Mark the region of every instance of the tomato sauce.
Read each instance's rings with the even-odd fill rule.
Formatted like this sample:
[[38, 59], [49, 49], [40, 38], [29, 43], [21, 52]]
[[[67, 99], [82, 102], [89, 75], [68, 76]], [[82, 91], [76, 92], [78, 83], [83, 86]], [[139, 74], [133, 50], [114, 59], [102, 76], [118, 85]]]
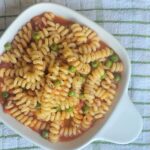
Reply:
[[107, 44], [102, 41], [100, 41], [100, 47], [101, 49], [108, 48], [108, 45], [105, 45]]
[[56, 23], [58, 23], [65, 26], [68, 26], [74, 23], [73, 21], [69, 20], [66, 19], [62, 17], [56, 16], [53, 21]]
[[[40, 16], [35, 16], [31, 21], [32, 26], [35, 31], [38, 31], [39, 29], [42, 30], [45, 26], [43, 22], [42, 21], [41, 16], [43, 15], [38, 15]], [[55, 16], [53, 20], [54, 23], [58, 23], [65, 26], [68, 26], [74, 23], [73, 21], [65, 19], [64, 18], [59, 16]]]
[[12, 64], [11, 63], [7, 63], [1, 62], [0, 64], [0, 68], [8, 68], [12, 67]]
[[42, 30], [45, 26], [43, 22], [42, 23], [41, 15], [37, 16], [35, 16], [31, 21], [32, 26], [35, 31], [38, 31], [39, 29]]

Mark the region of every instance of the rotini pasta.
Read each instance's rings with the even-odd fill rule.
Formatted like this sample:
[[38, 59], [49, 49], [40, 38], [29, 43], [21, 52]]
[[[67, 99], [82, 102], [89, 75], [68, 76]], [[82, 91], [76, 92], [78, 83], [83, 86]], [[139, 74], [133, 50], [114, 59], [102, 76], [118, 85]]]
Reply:
[[32, 26], [31, 22], [28, 22], [27, 24], [22, 27], [22, 28], [15, 37], [13, 41], [12, 42], [13, 47], [16, 47], [17, 49], [18, 45], [19, 44], [23, 47], [21, 48], [26, 48], [27, 47], [29, 42], [30, 42], [32, 35]]
[[85, 132], [93, 125], [96, 120], [105, 117], [105, 115], [109, 110], [115, 98], [123, 69], [123, 65], [119, 57], [112, 49], [102, 42], [97, 33], [88, 27], [59, 17], [50, 12], [44, 12], [44, 13], [31, 19], [20, 29], [12, 41], [5, 44], [4, 46], [5, 52], [0, 57], [0, 75], [1, 97], [0, 101], [3, 106], [4, 111], [26, 126], [29, 127], [39, 133], [44, 138], [52, 142], [64, 141], [73, 139]]
[[89, 63], [96, 60], [105, 58], [111, 55], [112, 54], [112, 50], [108, 48], [104, 48], [106, 49], [102, 49], [98, 51], [94, 52], [93, 52], [86, 54], [80, 56], [80, 60], [85, 63]]
[[54, 122], [50, 124], [50, 126], [49, 133], [50, 131], [49, 135], [49, 139], [53, 142], [57, 142], [59, 139], [60, 126], [60, 122]]

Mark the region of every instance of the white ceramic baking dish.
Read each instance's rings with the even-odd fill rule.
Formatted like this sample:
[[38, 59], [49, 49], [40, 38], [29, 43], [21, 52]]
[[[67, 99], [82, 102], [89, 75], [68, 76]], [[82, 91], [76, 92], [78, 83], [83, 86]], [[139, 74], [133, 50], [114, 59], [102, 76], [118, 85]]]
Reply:
[[21, 27], [28, 21], [33, 17], [42, 13], [46, 11], [51, 11], [57, 15], [62, 16], [66, 18], [85, 25], [91, 28], [96, 31], [103, 41], [113, 49], [120, 57], [124, 65], [124, 71], [122, 76], [122, 80], [119, 87], [116, 98], [113, 105], [111, 109], [104, 119], [97, 121], [94, 126], [85, 133], [78, 138], [74, 140], [66, 142], [61, 142], [53, 144], [48, 141], [44, 139], [37, 133], [31, 130], [30, 128], [26, 127], [7, 114], [3, 112], [1, 105], [0, 108], [0, 117], [1, 121], [5, 123], [9, 127], [17, 133], [43, 148], [49, 150], [53, 149], [58, 150], [65, 150], [80, 149], [84, 147], [90, 143], [94, 141], [99, 140], [107, 141], [120, 144], [124, 144], [132, 142], [138, 136], [142, 129], [143, 124], [142, 119], [132, 103], [128, 95], [128, 85], [131, 71], [131, 67], [129, 59], [126, 51], [113, 36], [108, 33], [102, 28], [98, 25], [92, 21], [83, 16], [76, 12], [66, 7], [51, 3], [41, 3], [32, 6], [27, 9], [17, 17], [15, 21], [9, 26], [0, 39], [0, 53], [4, 52], [4, 44], [7, 42], [12, 40], [14, 36]]

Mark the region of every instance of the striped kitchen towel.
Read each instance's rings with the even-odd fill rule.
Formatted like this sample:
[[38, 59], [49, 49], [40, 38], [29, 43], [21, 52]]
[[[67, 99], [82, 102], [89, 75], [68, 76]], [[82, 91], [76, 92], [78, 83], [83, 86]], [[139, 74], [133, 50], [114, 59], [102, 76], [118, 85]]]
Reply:
[[[146, 150], [150, 149], [150, 85], [150, 1], [148, 0], [98, 0], [10, 0], [0, 0], [0, 36], [6, 28], [16, 17], [19, 13], [27, 7], [35, 3], [44, 2], [52, 2], [61, 4], [76, 10], [99, 24], [116, 37], [126, 49], [128, 53], [131, 60], [132, 66], [132, 74], [130, 82], [129, 91], [129, 95], [136, 107], [142, 115], [144, 122], [144, 129], [140, 135], [133, 143], [125, 145], [119, 145], [101, 141], [92, 143], [83, 150]], [[2, 123], [0, 123], [0, 150], [40, 150], [42, 149], [35, 145], [21, 137], [9, 129]]]

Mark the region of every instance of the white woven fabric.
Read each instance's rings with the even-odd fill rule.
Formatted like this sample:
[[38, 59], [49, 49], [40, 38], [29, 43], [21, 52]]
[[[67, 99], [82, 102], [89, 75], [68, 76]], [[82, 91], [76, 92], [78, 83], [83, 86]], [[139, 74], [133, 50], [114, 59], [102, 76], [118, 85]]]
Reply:
[[[144, 128], [137, 140], [130, 144], [126, 145], [121, 145], [113, 144], [105, 142], [92, 143], [83, 150], [146, 150], [150, 149], [150, 86], [150, 0], [87, 0], [52, 0], [52, 2], [58, 3], [69, 7], [75, 10], [77, 10], [84, 15], [100, 24], [103, 27], [109, 32], [115, 35], [115, 36], [127, 50], [129, 55], [132, 62], [132, 76], [130, 82], [129, 90], [129, 94], [134, 103], [139, 111], [143, 117], [144, 124]], [[40, 2], [49, 1], [47, 0], [0, 0], [0, 33], [2, 33], [5, 29], [20, 12], [27, 7], [35, 3]], [[0, 150], [29, 150], [27, 149], [36, 150], [40, 150], [42, 149], [34, 145], [23, 138], [17, 135], [1, 123], [0, 126]]]

